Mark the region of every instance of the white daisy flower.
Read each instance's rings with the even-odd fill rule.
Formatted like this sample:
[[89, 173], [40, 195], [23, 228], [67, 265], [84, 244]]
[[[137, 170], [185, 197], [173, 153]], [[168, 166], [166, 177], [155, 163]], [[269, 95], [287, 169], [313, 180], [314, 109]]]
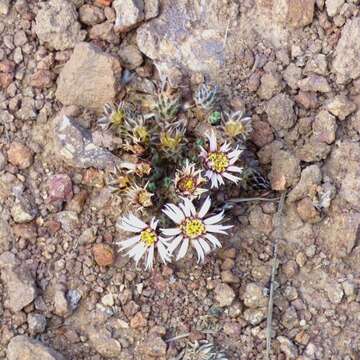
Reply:
[[218, 146], [215, 132], [213, 130], [210, 135], [205, 134], [209, 141], [209, 148], [207, 151], [202, 147], [200, 155], [204, 160], [204, 164], [206, 168], [205, 176], [211, 181], [211, 188], [217, 188], [221, 185], [224, 185], [224, 178], [236, 183], [242, 179], [230, 173], [235, 173], [242, 174], [243, 169], [234, 165], [242, 152], [238, 147], [232, 149], [229, 144], [225, 142], [222, 146]]
[[193, 199], [198, 197], [202, 194], [208, 191], [208, 190], [200, 187], [202, 183], [203, 185], [207, 180], [201, 176], [201, 170], [196, 170], [195, 165], [196, 164], [190, 163], [187, 159], [185, 165], [181, 170], [177, 170], [175, 177], [174, 183], [176, 192], [181, 196], [184, 196]]
[[154, 205], [151, 199], [154, 195], [148, 191], [147, 190], [148, 182], [145, 186], [141, 187], [136, 184], [135, 184], [128, 189], [127, 192], [128, 199], [130, 203], [134, 208], [136, 213], [137, 212], [141, 212], [150, 207]]
[[252, 121], [251, 117], [245, 117], [243, 111], [237, 111], [230, 114], [225, 112], [223, 115], [223, 124], [222, 128], [227, 137], [231, 139], [240, 138], [244, 141], [248, 139], [250, 135], [253, 130], [252, 125]]
[[186, 255], [189, 245], [195, 248], [199, 262], [203, 262], [206, 254], [210, 253], [211, 249], [209, 243], [215, 248], [219, 248], [222, 246], [219, 240], [213, 234], [227, 234], [226, 230], [232, 227], [232, 225], [223, 225], [219, 224], [224, 218], [224, 211], [214, 216], [206, 217], [211, 205], [211, 200], [208, 196], [198, 212], [190, 199], [184, 198], [182, 203], [177, 206], [173, 204], [167, 204], [162, 211], [166, 215], [178, 226], [174, 228], [161, 229], [163, 234], [170, 237], [169, 251], [171, 254], [179, 247], [176, 260], [178, 260]]
[[171, 255], [168, 250], [168, 244], [166, 239], [158, 235], [157, 228], [159, 221], [152, 218], [149, 225], [144, 222], [132, 214], [129, 214], [127, 217], [123, 217], [118, 225], [119, 228], [129, 232], [136, 233], [136, 235], [118, 243], [121, 252], [126, 249], [130, 249], [127, 253], [128, 256], [134, 259], [137, 265], [140, 259], [146, 254], [145, 266], [146, 270], [151, 269], [153, 266], [155, 246], [156, 247], [162, 261], [166, 263], [171, 261]]

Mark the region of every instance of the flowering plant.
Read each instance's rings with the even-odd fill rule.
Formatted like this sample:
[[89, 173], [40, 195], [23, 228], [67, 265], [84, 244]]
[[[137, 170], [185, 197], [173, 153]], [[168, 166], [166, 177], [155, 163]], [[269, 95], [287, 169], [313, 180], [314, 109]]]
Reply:
[[172, 87], [167, 80], [158, 86], [151, 96], [151, 101], [136, 103], [125, 100], [116, 105], [105, 105], [104, 114], [97, 122], [104, 131], [112, 131], [122, 139], [122, 163], [108, 175], [108, 185], [114, 192], [127, 201], [131, 212], [118, 220], [118, 228], [132, 234], [129, 238], [118, 243], [120, 250], [125, 252], [138, 263], [143, 257], [146, 269], [151, 269], [157, 252], [160, 259], [165, 263], [183, 258], [190, 249], [195, 249], [199, 263], [213, 250], [222, 246], [218, 235], [227, 235], [232, 225], [225, 224], [224, 211], [213, 211], [217, 204], [213, 195], [221, 187], [226, 188], [232, 185], [243, 185], [248, 180], [249, 169], [241, 165], [241, 156], [247, 140], [252, 131], [251, 118], [246, 116], [240, 111], [233, 111], [220, 96], [219, 87], [203, 84], [195, 91], [191, 100], [185, 101], [180, 90]]

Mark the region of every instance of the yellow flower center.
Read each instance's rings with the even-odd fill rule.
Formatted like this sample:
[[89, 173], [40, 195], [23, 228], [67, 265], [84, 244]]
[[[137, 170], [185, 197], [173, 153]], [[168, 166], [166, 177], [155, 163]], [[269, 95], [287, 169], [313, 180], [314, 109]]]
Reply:
[[228, 168], [229, 164], [229, 160], [226, 154], [225, 154], [221, 152], [214, 152], [210, 154], [209, 153], [208, 159], [209, 163], [209, 167], [214, 171], [218, 173], [222, 173], [223, 172]]
[[183, 232], [185, 236], [189, 237], [190, 239], [194, 239], [198, 237], [206, 232], [206, 230], [205, 226], [201, 220], [197, 219], [186, 219], [182, 225], [181, 226], [182, 232]]
[[152, 169], [151, 170], [151, 165], [145, 162], [141, 162], [136, 165], [136, 174], [141, 177], [145, 176], [143, 175], [148, 175], [150, 174]]
[[185, 176], [179, 181], [178, 185], [178, 189], [182, 192], [186, 192], [193, 193], [196, 189], [196, 182], [194, 178], [190, 176]]
[[122, 109], [118, 109], [120, 110], [115, 111], [112, 116], [111, 119], [111, 123], [116, 126], [119, 126], [123, 124], [125, 118], [125, 114], [123, 110]]
[[182, 135], [178, 134], [174, 136], [172, 136], [168, 133], [165, 132], [161, 134], [160, 139], [160, 140], [162, 147], [167, 148], [171, 150], [176, 150], [182, 140]]
[[144, 229], [140, 234], [140, 239], [145, 245], [149, 247], [153, 245], [156, 241], [157, 240], [157, 236], [154, 231], [153, 231], [149, 229]]
[[139, 141], [143, 143], [147, 143], [149, 141], [150, 137], [149, 131], [148, 131], [146, 127], [142, 126], [137, 126], [133, 131], [133, 133], [136, 139]]
[[226, 123], [224, 128], [226, 135], [227, 135], [232, 138], [244, 133], [245, 132], [245, 128], [242, 122], [238, 121], [234, 121], [232, 120]]
[[130, 183], [130, 179], [126, 176], [118, 176], [117, 179], [116, 179], [119, 190], [123, 190], [127, 188], [128, 187]]
[[153, 205], [151, 199], [152, 194], [145, 190], [141, 190], [138, 194], [138, 199], [137, 199], [139, 204], [145, 207], [149, 207]]

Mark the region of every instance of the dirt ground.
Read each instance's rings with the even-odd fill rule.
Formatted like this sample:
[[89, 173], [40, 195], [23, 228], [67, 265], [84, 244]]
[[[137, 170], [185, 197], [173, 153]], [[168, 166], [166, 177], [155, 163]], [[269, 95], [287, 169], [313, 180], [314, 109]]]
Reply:
[[[187, 359], [181, 352], [196, 341], [206, 340], [232, 360], [265, 359], [267, 309], [274, 240], [278, 240], [278, 268], [274, 293], [272, 359], [360, 360], [360, 248], [359, 244], [360, 206], [360, 4], [358, 0], [246, 0], [242, 1], [152, 0], [0, 0], [0, 359], [138, 360]], [[224, 246], [199, 265], [193, 255], [171, 265], [156, 264], [152, 271], [145, 271], [117, 252], [116, 242], [124, 237], [114, 226], [125, 205], [105, 185], [106, 168], [117, 163], [117, 151], [121, 145], [114, 136], [102, 132], [96, 124], [104, 103], [120, 100], [126, 89], [146, 90], [152, 80], [164, 76], [187, 93], [205, 78], [218, 83], [235, 108], [243, 108], [252, 116], [254, 129], [248, 145], [252, 160], [271, 182], [271, 192], [235, 191], [234, 196], [277, 197], [286, 190], [287, 195], [281, 221], [277, 220], [278, 201], [252, 201], [240, 203], [229, 212], [236, 225], [223, 240]], [[65, 123], [63, 113], [72, 119]]]

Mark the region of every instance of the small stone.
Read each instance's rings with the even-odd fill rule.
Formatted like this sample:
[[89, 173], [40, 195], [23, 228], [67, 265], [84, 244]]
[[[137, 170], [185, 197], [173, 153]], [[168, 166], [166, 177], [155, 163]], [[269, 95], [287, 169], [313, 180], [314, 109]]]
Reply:
[[131, 318], [130, 323], [131, 328], [139, 328], [144, 327], [147, 325], [147, 321], [146, 319], [140, 311], [139, 311]]
[[342, 285], [344, 292], [347, 297], [352, 298], [356, 295], [356, 289], [355, 285], [352, 281], [348, 280], [347, 280], [343, 282]]
[[55, 291], [54, 296], [54, 313], [59, 316], [61, 317], [65, 317], [69, 316], [72, 312], [72, 310], [69, 303], [68, 302], [64, 289], [60, 286], [58, 286]]
[[328, 111], [337, 117], [341, 120], [345, 120], [345, 118], [356, 110], [356, 106], [354, 103], [347, 99], [347, 97], [342, 95], [339, 95], [327, 102], [326, 107]]
[[296, 262], [299, 266], [300, 267], [304, 267], [306, 263], [307, 260], [305, 254], [303, 252], [299, 252], [296, 256], [295, 258]]
[[114, 306], [114, 299], [112, 294], [111, 293], [107, 293], [109, 294], [104, 295], [101, 300], [101, 301], [104, 306], [108, 306], [110, 307]]
[[298, 148], [296, 152], [296, 155], [299, 160], [307, 162], [317, 162], [326, 158], [330, 152], [331, 150], [331, 146], [323, 142], [318, 141], [315, 137], [311, 137], [306, 143]]
[[278, 94], [269, 101], [266, 106], [265, 110], [268, 117], [268, 121], [274, 129], [278, 131], [282, 129], [288, 129], [293, 126], [296, 118], [293, 107], [294, 103], [287, 94]]
[[247, 309], [245, 310], [243, 315], [245, 320], [252, 325], [255, 326], [261, 323], [266, 317], [266, 308], [261, 308], [257, 309]]
[[114, 102], [117, 91], [118, 85], [118, 80], [121, 73], [121, 67], [119, 61], [114, 57], [105, 53], [100, 49], [92, 44], [84, 43], [78, 43], [75, 47], [72, 56], [62, 69], [58, 78], [56, 94], [57, 99], [65, 105], [76, 105], [85, 107], [101, 113], [105, 103]]
[[15, 71], [15, 67], [16, 67], [15, 63], [9, 60], [2, 60], [4, 61], [0, 61], [0, 72], [7, 73], [13, 73]]
[[143, 58], [142, 55], [137, 46], [133, 45], [124, 45], [126, 46], [121, 46], [119, 50], [119, 55], [122, 65], [130, 70], [133, 70], [140, 66], [143, 62]]
[[40, 334], [44, 332], [46, 328], [47, 323], [46, 318], [44, 315], [35, 313], [30, 313], [27, 320], [30, 334], [33, 335]]
[[79, 238], [79, 244], [84, 245], [92, 243], [94, 243], [96, 239], [96, 229], [93, 228], [95, 227], [91, 227], [86, 229], [85, 229]]
[[248, 284], [247, 284], [243, 298], [245, 306], [246, 306], [253, 309], [263, 307], [267, 305], [268, 300], [263, 291], [263, 287], [260, 286], [255, 283], [250, 283]]
[[147, 339], [143, 345], [144, 353], [152, 358], [157, 359], [161, 359], [159, 358], [165, 357], [166, 353], [167, 347], [166, 343], [163, 341], [161, 337], [156, 335], [157, 334], [151, 334]]
[[263, 147], [263, 146], [272, 142], [274, 138], [273, 132], [270, 125], [266, 122], [261, 120], [255, 119], [254, 118], [252, 124], [253, 130], [251, 134], [251, 141], [255, 143], [258, 147]]
[[1, 279], [5, 285], [6, 291], [7, 301], [5, 306], [15, 313], [20, 311], [34, 300], [37, 294], [37, 290], [35, 284], [35, 282], [27, 268], [23, 266], [19, 260], [15, 256], [15, 255], [9, 252], [4, 252], [0, 257], [0, 273]]
[[112, 2], [114, 1], [112, 0], [95, 0], [95, 3], [101, 6], [107, 7], [111, 6]]
[[287, 21], [289, 25], [293, 28], [300, 28], [305, 26], [311, 24], [313, 20], [314, 12], [315, 0], [290, 0], [288, 6]]
[[144, 10], [145, 10], [144, 4], [144, 0], [115, 0], [113, 3], [113, 7], [116, 12], [116, 16], [115, 27], [117, 31], [122, 32], [126, 32], [130, 30], [135, 27], [144, 20], [145, 16]]
[[80, 214], [83, 210], [84, 205], [88, 197], [88, 193], [84, 190], [83, 190], [78, 193], [67, 203], [66, 210], [72, 211], [78, 214]]
[[283, 77], [284, 79], [290, 88], [294, 89], [294, 90], [298, 88], [298, 82], [302, 77], [302, 72], [301, 68], [297, 66], [293, 63], [292, 63], [287, 66], [283, 73]]
[[92, 346], [99, 354], [106, 358], [111, 358], [120, 359], [122, 348], [120, 342], [115, 339], [111, 337], [111, 332], [105, 328], [98, 329], [93, 327], [88, 331], [89, 341]]
[[95, 244], [93, 247], [93, 253], [96, 263], [100, 266], [109, 266], [113, 264], [114, 260], [114, 252], [111, 246], [106, 244], [100, 243], [99, 244]]
[[7, 153], [8, 159], [8, 160], [12, 165], [16, 166], [21, 169], [25, 169], [27, 168], [32, 164], [33, 160], [33, 154], [31, 150], [29, 148], [22, 144], [17, 142], [12, 142], [9, 149]]
[[81, 6], [79, 10], [79, 17], [80, 21], [86, 25], [93, 25], [101, 23], [105, 20], [105, 16], [103, 10], [99, 7], [88, 4], [84, 4], [86, 5]]
[[32, 206], [27, 199], [23, 198], [17, 200], [11, 209], [11, 214], [13, 218], [16, 223], [24, 223], [32, 221], [36, 216], [37, 212], [36, 208], [32, 208]]
[[0, 73], [0, 88], [5, 89], [12, 83], [14, 76], [12, 73]]
[[239, 337], [241, 333], [241, 325], [235, 322], [226, 322], [223, 327], [223, 330], [225, 334], [235, 339]]
[[310, 338], [309, 334], [302, 330], [295, 336], [295, 341], [300, 344], [305, 346], [309, 343], [310, 339]]
[[283, 336], [278, 336], [277, 339], [280, 343], [280, 350], [285, 354], [287, 359], [297, 359], [298, 353], [296, 346], [287, 338]]
[[79, 217], [78, 217], [77, 213], [76, 213], [72, 211], [61, 211], [56, 214], [56, 220], [61, 224], [61, 228], [66, 232], [70, 234], [71, 233], [72, 233], [80, 227]]
[[48, 188], [48, 198], [49, 202], [58, 202], [62, 203], [64, 201], [70, 201], [73, 195], [72, 188], [72, 182], [70, 178], [67, 174], [57, 174], [52, 176], [51, 176], [47, 184]]
[[233, 289], [228, 285], [227, 284], [219, 283], [216, 287], [214, 291], [215, 293], [215, 298], [217, 302], [218, 302], [220, 307], [223, 307], [230, 306], [235, 298], [235, 293]]
[[298, 159], [292, 154], [284, 150], [280, 150], [272, 154], [272, 164], [271, 171], [269, 177], [273, 191], [274, 190], [280, 191], [292, 186], [296, 183], [300, 175], [300, 163]]
[[71, 289], [66, 293], [66, 297], [67, 299], [71, 310], [74, 311], [79, 305], [82, 295], [79, 290], [75, 289]]
[[317, 54], [313, 56], [315, 57], [310, 58], [307, 63], [304, 70], [304, 74], [308, 75], [313, 74], [324, 75], [324, 77], [327, 73], [327, 60], [326, 55], [322, 54]]
[[297, 211], [301, 219], [306, 222], [312, 223], [316, 223], [320, 221], [321, 219], [320, 215], [316, 208], [314, 206], [311, 200], [307, 197], [297, 203]]
[[117, 44], [121, 41], [120, 40], [119, 36], [114, 32], [114, 27], [112, 22], [111, 21], [107, 21], [100, 24], [97, 24], [91, 27], [89, 31], [89, 38], [93, 40], [101, 40], [106, 41], [112, 44]]
[[326, 0], [326, 8], [328, 15], [332, 17], [336, 16], [339, 12], [341, 8], [345, 2], [345, 0]]
[[322, 176], [321, 171], [318, 165], [314, 164], [315, 165], [310, 165], [303, 169], [301, 173], [301, 177], [298, 183], [291, 191], [288, 195], [287, 201], [292, 202], [299, 200], [303, 198], [309, 194], [313, 193], [322, 180]]
[[344, 293], [343, 289], [341, 285], [341, 284], [334, 282], [329, 286], [325, 288], [326, 291], [329, 299], [333, 304], [337, 304], [341, 303]]
[[299, 269], [298, 265], [297, 264], [294, 260], [290, 260], [283, 264], [282, 266], [282, 270], [286, 276], [286, 277], [290, 279], [292, 278], [298, 273]]
[[274, 73], [270, 72], [271, 73], [266, 73], [261, 77], [260, 82], [260, 86], [257, 93], [260, 98], [266, 100], [268, 100], [272, 98], [272, 97], [280, 92], [282, 88], [282, 82], [281, 77], [278, 73]]
[[8, 15], [10, 7], [10, 0], [0, 0], [0, 15], [4, 16]]
[[221, 279], [223, 283], [230, 284], [236, 284], [240, 282], [240, 281], [239, 277], [234, 274], [229, 270], [226, 270], [221, 272]]
[[28, 337], [23, 335], [18, 335], [11, 339], [7, 349], [7, 359], [10, 360], [66, 360], [61, 354], [46, 346], [39, 341]]
[[295, 97], [295, 101], [306, 109], [313, 109], [318, 107], [318, 101], [316, 93], [300, 91], [299, 92]]
[[336, 133], [337, 126], [335, 117], [328, 112], [324, 110], [319, 112], [314, 121], [312, 126], [313, 130], [313, 136], [317, 141], [324, 142], [330, 144], [335, 141]]
[[303, 91], [308, 92], [317, 92], [326, 93], [331, 91], [331, 88], [326, 78], [318, 75], [311, 75], [299, 81], [298, 84], [299, 88]]
[[36, 71], [31, 77], [30, 81], [30, 85], [33, 87], [42, 89], [51, 87], [55, 78], [54, 73], [48, 70], [41, 70], [43, 69]]
[[35, 31], [40, 41], [40, 43], [46, 45], [55, 50], [63, 50], [74, 47], [77, 42], [84, 40], [86, 32], [80, 29], [80, 24], [77, 20], [77, 14], [75, 6], [67, 0], [52, 0], [47, 2], [42, 3], [43, 7], [37, 14], [36, 19]]

